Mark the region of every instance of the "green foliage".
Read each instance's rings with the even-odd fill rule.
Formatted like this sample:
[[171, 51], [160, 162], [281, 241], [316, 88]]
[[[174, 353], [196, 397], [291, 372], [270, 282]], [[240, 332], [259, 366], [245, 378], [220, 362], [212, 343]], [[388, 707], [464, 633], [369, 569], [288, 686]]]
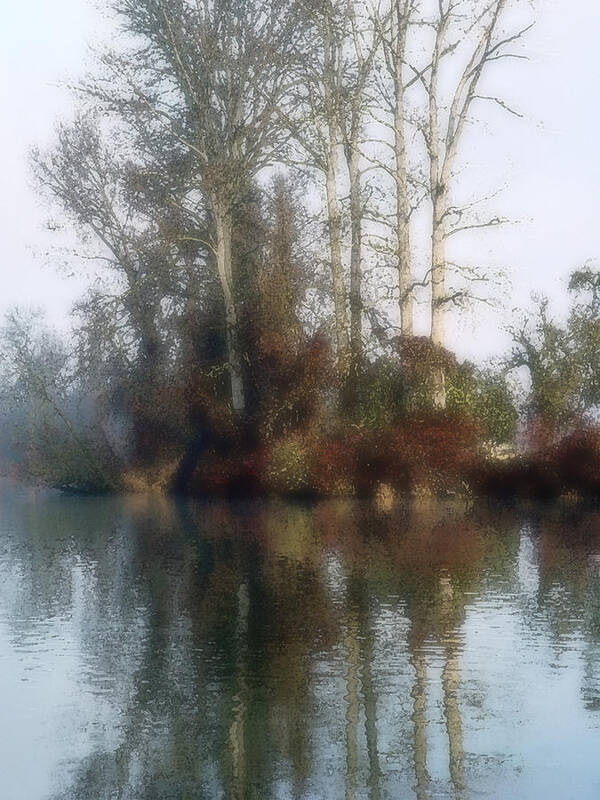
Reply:
[[369, 429], [381, 429], [399, 425], [409, 416], [434, 413], [432, 375], [433, 369], [442, 368], [445, 374], [446, 396], [446, 411], [461, 418], [469, 418], [477, 424], [484, 439], [494, 445], [513, 441], [516, 432], [518, 412], [504, 373], [492, 370], [482, 371], [469, 363], [459, 364], [449, 353], [439, 352], [426, 340], [401, 343], [400, 356], [380, 358], [366, 367], [353, 381], [352, 393], [356, 402], [351, 420], [360, 426]]
[[550, 318], [547, 299], [541, 299], [538, 304], [537, 313], [529, 317], [517, 328], [512, 331], [514, 345], [509, 364], [511, 368], [527, 368], [531, 384], [526, 403], [527, 410], [530, 416], [545, 419], [558, 426], [564, 425], [576, 417], [582, 410], [581, 398], [582, 377], [573, 352], [573, 340], [568, 331]]
[[397, 358], [382, 357], [352, 378], [354, 384], [352, 392], [356, 401], [353, 411], [353, 415], [358, 424], [373, 428], [389, 425], [403, 417], [406, 412], [406, 381]]
[[547, 299], [540, 300], [536, 314], [524, 321], [513, 333], [514, 347], [509, 367], [526, 367], [532, 384], [525, 403], [530, 416], [544, 419], [559, 428], [566, 426], [600, 405], [600, 273], [587, 268], [571, 274], [569, 289], [574, 298], [566, 325], [562, 326], [550, 317]]
[[119, 466], [109, 445], [101, 430], [96, 427], [80, 425], [75, 434], [71, 426], [66, 424], [56, 414], [48, 413], [45, 418], [36, 420], [34, 428], [30, 430], [30, 444], [26, 451], [26, 460], [23, 466], [24, 475], [33, 482], [68, 491], [89, 492], [110, 492], [119, 487]]
[[452, 353], [445, 349], [432, 343], [431, 339], [424, 337], [400, 337], [397, 341], [397, 350], [405, 388], [405, 404], [407, 412], [412, 413], [430, 412], [435, 408], [439, 385], [448, 381], [449, 376], [453, 375], [458, 367], [456, 359]]
[[519, 415], [511, 391], [503, 374], [487, 373], [480, 378], [474, 413], [475, 418], [483, 425], [488, 440], [495, 444], [502, 444], [514, 441]]
[[467, 363], [462, 365], [453, 373], [448, 376], [446, 386], [448, 412], [457, 412], [471, 417], [481, 426], [483, 439], [494, 444], [502, 444], [514, 441], [518, 419], [518, 412], [504, 373], [491, 371], [479, 371], [472, 365]]
[[576, 299], [568, 321], [567, 332], [570, 342], [572, 360], [578, 371], [580, 403], [585, 410], [600, 405], [600, 273], [587, 269], [573, 273], [568, 287]]

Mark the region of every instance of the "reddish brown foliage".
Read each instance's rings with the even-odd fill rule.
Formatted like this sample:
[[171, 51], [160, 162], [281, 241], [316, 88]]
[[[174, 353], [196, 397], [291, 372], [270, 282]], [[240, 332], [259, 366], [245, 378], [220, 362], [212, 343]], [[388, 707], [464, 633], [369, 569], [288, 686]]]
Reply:
[[564, 493], [573, 492], [587, 498], [600, 497], [600, 429], [589, 427], [575, 430], [555, 443], [551, 442], [544, 447], [540, 446], [530, 455], [498, 463], [491, 462], [483, 463], [470, 478], [475, 489], [482, 494], [496, 496], [506, 499], [554, 500]]
[[585, 495], [600, 496], [600, 429], [596, 428], [578, 429], [564, 437], [553, 450], [550, 455], [553, 467], [561, 484], [564, 489], [578, 491]]
[[392, 455], [396, 474], [401, 475], [404, 471], [409, 477], [409, 487], [425, 485], [435, 489], [455, 489], [465, 480], [474, 463], [478, 460], [480, 433], [475, 423], [468, 418], [450, 415], [429, 414], [407, 419], [402, 426], [392, 431], [387, 439]]
[[325, 436], [314, 434], [305, 436], [304, 447], [310, 454], [309, 468], [314, 492], [321, 495], [346, 494], [371, 495], [379, 483], [386, 482], [400, 491], [409, 491], [415, 488], [425, 486], [435, 491], [445, 491], [460, 488], [478, 458], [479, 431], [470, 420], [453, 416], [433, 415], [408, 418], [401, 424], [382, 430], [372, 430], [354, 427]]
[[260, 452], [241, 454], [222, 455], [214, 452], [205, 453], [200, 465], [193, 475], [191, 489], [193, 494], [211, 496], [258, 495], [264, 491], [264, 455]]
[[451, 352], [433, 343], [429, 337], [416, 336], [412, 337], [399, 336], [395, 340], [396, 347], [400, 358], [401, 367], [409, 380], [424, 374], [430, 375], [434, 367], [445, 369], [445, 371], [456, 369], [457, 365], [456, 357]]
[[315, 489], [319, 494], [327, 496], [342, 493], [360, 492], [363, 488], [357, 478], [360, 474], [360, 467], [371, 451], [372, 445], [367, 435], [358, 429], [352, 428], [343, 436], [337, 434], [314, 442], [313, 458], [315, 485]]
[[371, 495], [382, 481], [402, 492], [424, 487], [437, 492], [460, 490], [478, 462], [478, 430], [471, 421], [453, 416], [430, 416], [411, 417], [402, 424], [383, 430], [369, 430], [356, 427], [326, 434], [317, 429], [294, 433], [251, 452], [233, 451], [224, 455], [213, 452], [205, 454], [193, 478], [193, 491], [197, 493], [220, 494], [239, 492], [282, 494], [311, 494], [321, 496], [346, 495]]

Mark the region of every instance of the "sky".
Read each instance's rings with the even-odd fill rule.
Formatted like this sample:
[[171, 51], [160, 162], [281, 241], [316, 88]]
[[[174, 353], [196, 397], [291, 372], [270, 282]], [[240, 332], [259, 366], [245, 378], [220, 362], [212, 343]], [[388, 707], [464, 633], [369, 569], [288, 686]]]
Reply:
[[[530, 308], [532, 292], [548, 294], [557, 314], [565, 313], [567, 274], [589, 260], [600, 260], [600, 148], [597, 141], [600, 124], [600, 62], [596, 56], [600, 33], [597, 0], [538, 0], [535, 27], [526, 41], [530, 60], [510, 66], [498, 81], [498, 88], [524, 116], [523, 120], [504, 114], [492, 115], [476, 139], [471, 136], [470, 179], [490, 189], [505, 186], [493, 208], [515, 223], [463, 242], [462, 247], [489, 265], [505, 268], [509, 279], [499, 292], [502, 305], [495, 309], [480, 305], [450, 326], [450, 345], [461, 356], [481, 360], [501, 355], [510, 344], [505, 328], [517, 308]], [[0, 32], [0, 179], [3, 185], [0, 194], [0, 314], [15, 304], [46, 308], [51, 322], [66, 328], [71, 304], [85, 289], [87, 278], [84, 265], [64, 269], [65, 258], [58, 241], [45, 227], [50, 213], [38, 196], [29, 172], [28, 153], [32, 146], [51, 143], [56, 120], [70, 115], [73, 104], [61, 83], [79, 77], [91, 62], [90, 46], [100, 43], [108, 28], [91, 0], [20, 0], [3, 8]]]

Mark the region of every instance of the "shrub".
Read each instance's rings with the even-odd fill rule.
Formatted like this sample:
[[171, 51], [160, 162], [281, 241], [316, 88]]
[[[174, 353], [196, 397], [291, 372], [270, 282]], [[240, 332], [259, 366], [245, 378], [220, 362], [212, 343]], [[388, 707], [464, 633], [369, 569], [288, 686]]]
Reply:
[[549, 457], [563, 489], [579, 492], [587, 496], [600, 496], [600, 428], [582, 428], [574, 431], [563, 438], [552, 450]]
[[351, 390], [354, 400], [353, 417], [359, 425], [370, 427], [381, 427], [394, 424], [405, 415], [407, 403], [407, 385], [399, 361], [395, 359], [382, 357], [372, 364], [368, 365], [351, 379], [354, 385]]
[[76, 431], [73, 425], [68, 426], [60, 419], [50, 417], [38, 421], [35, 431], [28, 446], [24, 448], [25, 456], [20, 465], [22, 476], [36, 484], [40, 484], [65, 491], [97, 493], [110, 492], [120, 488], [122, 466], [115, 456], [102, 431], [98, 428], [79, 426]]
[[494, 445], [503, 444], [514, 441], [517, 429], [518, 413], [505, 377], [502, 373], [488, 371], [480, 372], [471, 364], [465, 363], [449, 374], [446, 385], [447, 410], [465, 416], [469, 416], [476, 420], [481, 428], [481, 433], [484, 439]]
[[479, 456], [480, 428], [469, 418], [454, 414], [424, 414], [408, 417], [394, 425], [373, 430], [355, 427], [341, 431], [322, 443], [316, 458], [315, 477], [318, 490], [326, 494], [352, 491], [360, 495], [371, 495], [382, 482], [402, 492], [425, 487], [437, 492], [461, 489]]
[[470, 418], [449, 414], [426, 414], [408, 418], [386, 437], [390, 451], [387, 468], [392, 474], [386, 475], [386, 480], [399, 488], [415, 488], [425, 486], [436, 492], [453, 491], [462, 487], [475, 463], [479, 458], [480, 429]]
[[315, 482], [315, 490], [321, 495], [345, 495], [354, 494], [362, 488], [358, 479], [359, 470], [364, 451], [368, 449], [365, 442], [366, 434], [359, 429], [352, 427], [343, 433], [337, 432], [316, 442], [313, 452], [313, 459]]
[[408, 412], [415, 413], [431, 410], [435, 405], [434, 401], [438, 376], [443, 375], [447, 384], [450, 376], [457, 370], [457, 361], [453, 354], [441, 347], [436, 345], [427, 337], [398, 337], [396, 343], [404, 384], [405, 406]]
[[190, 482], [188, 490], [191, 495], [210, 496], [215, 495], [222, 496], [257, 495], [264, 491], [264, 456], [262, 452], [249, 453], [223, 454], [214, 452], [204, 453], [199, 465], [195, 471]]
[[574, 492], [588, 498], [600, 497], [600, 430], [596, 428], [578, 428], [558, 441], [548, 440], [528, 456], [517, 458], [504, 462], [490, 462], [483, 464], [472, 476], [472, 483], [478, 492], [508, 500], [517, 499], [554, 500], [566, 492]]
[[307, 436], [299, 433], [274, 441], [271, 445], [266, 456], [264, 478], [267, 489], [276, 493], [285, 494], [301, 494], [311, 492], [314, 488], [314, 479], [312, 465], [311, 447]]

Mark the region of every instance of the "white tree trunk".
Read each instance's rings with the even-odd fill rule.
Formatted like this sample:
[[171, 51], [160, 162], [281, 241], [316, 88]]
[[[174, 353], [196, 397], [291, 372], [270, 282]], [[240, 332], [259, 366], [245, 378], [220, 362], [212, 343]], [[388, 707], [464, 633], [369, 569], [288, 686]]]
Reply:
[[[434, 346], [446, 348], [446, 265], [444, 216], [446, 208], [446, 202], [443, 192], [434, 199], [433, 208], [432, 255], [432, 266], [431, 279], [432, 283], [431, 302], [431, 339]], [[445, 375], [442, 366], [434, 368], [433, 374], [433, 403], [436, 408], [442, 409], [446, 408], [446, 394]]]
[[342, 227], [337, 188], [337, 173], [339, 141], [336, 120], [329, 120], [329, 149], [327, 166], [326, 185], [328, 221], [330, 244], [330, 254], [334, 303], [336, 336], [338, 353], [338, 368], [342, 376], [346, 375], [349, 364], [349, 347], [346, 291], [342, 258]]
[[232, 406], [236, 413], [241, 414], [245, 411], [245, 398], [243, 384], [241, 354], [239, 344], [239, 329], [233, 289], [232, 260], [232, 220], [230, 212], [222, 209], [216, 204], [215, 211], [217, 246], [217, 266], [224, 297], [226, 317], [226, 337], [231, 385]]
[[396, 68], [396, 88], [394, 130], [395, 142], [396, 202], [396, 233], [397, 257], [401, 319], [401, 332], [403, 336], [413, 337], [414, 332], [414, 303], [412, 287], [412, 279], [409, 218], [410, 213], [408, 197], [408, 182], [404, 106], [404, 91], [402, 71], [402, 63], [397, 63]]
[[355, 366], [361, 363], [362, 351], [362, 209], [361, 186], [360, 154], [357, 135], [353, 135], [347, 155], [350, 182], [351, 228], [350, 294], [350, 339], [352, 355]]
[[446, 269], [445, 232], [443, 222], [443, 218], [445, 211], [445, 203], [442, 196], [434, 199], [433, 210], [432, 253], [432, 269], [431, 278], [432, 282], [431, 331], [431, 337], [433, 344], [442, 347], [446, 346], [445, 312], [446, 308]]

